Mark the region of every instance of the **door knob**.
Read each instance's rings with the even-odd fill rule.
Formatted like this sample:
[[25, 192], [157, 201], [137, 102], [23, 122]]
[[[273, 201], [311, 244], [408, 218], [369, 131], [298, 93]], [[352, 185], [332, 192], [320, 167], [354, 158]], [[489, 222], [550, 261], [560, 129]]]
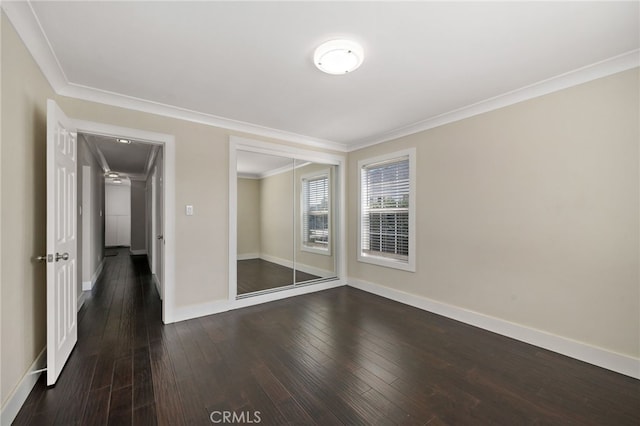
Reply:
[[163, 235], [158, 235], [157, 238], [158, 240], [162, 240], [163, 239]]
[[56, 255], [55, 260], [58, 261], [62, 259], [63, 260], [68, 260], [69, 258], [69, 253], [66, 252], [62, 254], [56, 253]]

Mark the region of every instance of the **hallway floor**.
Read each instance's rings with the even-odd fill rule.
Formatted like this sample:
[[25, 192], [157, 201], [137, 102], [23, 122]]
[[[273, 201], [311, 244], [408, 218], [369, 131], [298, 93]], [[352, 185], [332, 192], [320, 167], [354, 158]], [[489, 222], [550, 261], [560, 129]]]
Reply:
[[389, 424], [444, 425], [526, 424], [633, 425], [640, 424], [640, 381], [351, 288], [343, 287], [165, 326], [161, 322], [161, 305], [144, 257], [130, 257], [124, 248], [114, 257], [107, 257], [105, 270], [79, 314], [79, 341], [55, 387], [47, 390], [43, 374], [14, 422], [18, 425], [209, 425], [226, 419], [270, 425], [288, 424], [347, 425]]

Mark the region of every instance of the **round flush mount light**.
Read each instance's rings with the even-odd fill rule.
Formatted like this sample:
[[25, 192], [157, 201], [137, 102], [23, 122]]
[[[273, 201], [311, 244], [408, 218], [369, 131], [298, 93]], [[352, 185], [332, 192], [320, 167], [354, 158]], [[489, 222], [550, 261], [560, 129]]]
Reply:
[[362, 47], [354, 41], [343, 39], [331, 40], [324, 43], [317, 48], [314, 53], [314, 62], [317, 68], [326, 73], [334, 75], [346, 74], [355, 70], [362, 64], [364, 57], [364, 53]]
[[126, 144], [130, 144], [131, 142], [130, 140], [122, 138], [118, 138], [115, 140], [119, 143]]
[[116, 178], [112, 179], [112, 182], [116, 184], [118, 184], [122, 183], [122, 180], [119, 178]]
[[108, 172], [107, 175], [107, 177], [112, 178], [117, 178], [119, 177], [119, 173], [115, 172]]

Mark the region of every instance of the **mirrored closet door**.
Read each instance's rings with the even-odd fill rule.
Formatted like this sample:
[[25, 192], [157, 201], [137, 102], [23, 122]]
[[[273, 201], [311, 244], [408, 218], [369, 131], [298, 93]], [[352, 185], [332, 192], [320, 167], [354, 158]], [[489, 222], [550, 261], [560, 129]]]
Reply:
[[237, 296], [241, 297], [321, 282], [336, 277], [336, 267], [334, 241], [335, 230], [334, 221], [334, 204], [335, 166], [289, 158], [282, 156], [239, 150], [237, 156]]

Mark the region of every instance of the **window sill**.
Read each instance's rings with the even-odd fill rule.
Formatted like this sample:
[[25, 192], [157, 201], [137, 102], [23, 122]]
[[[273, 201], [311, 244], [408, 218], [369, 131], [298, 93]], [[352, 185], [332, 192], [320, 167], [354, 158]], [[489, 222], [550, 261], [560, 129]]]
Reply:
[[378, 266], [401, 270], [411, 272], [415, 272], [415, 266], [411, 260], [407, 261], [397, 260], [394, 259], [376, 256], [360, 254], [357, 260], [360, 262], [372, 264]]

